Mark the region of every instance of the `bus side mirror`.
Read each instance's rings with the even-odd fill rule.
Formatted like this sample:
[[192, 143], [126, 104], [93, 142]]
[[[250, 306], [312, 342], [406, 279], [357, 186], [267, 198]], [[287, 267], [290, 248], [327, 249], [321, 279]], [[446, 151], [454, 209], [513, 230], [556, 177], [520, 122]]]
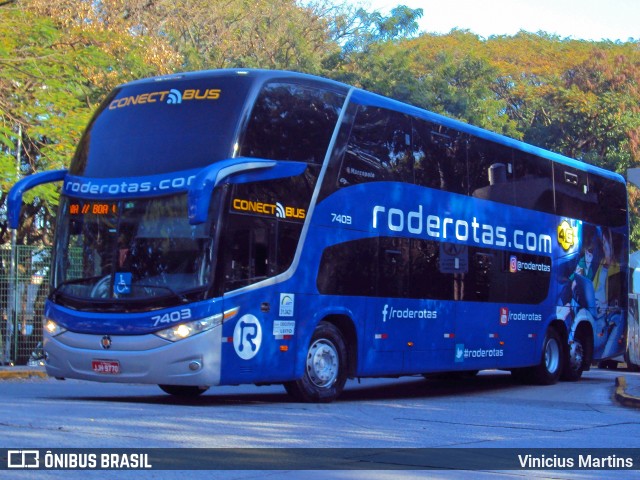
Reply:
[[23, 193], [39, 185], [63, 180], [68, 172], [67, 169], [58, 170], [42, 172], [30, 175], [18, 181], [11, 189], [9, 193], [7, 203], [9, 227], [14, 230], [18, 228], [22, 203]]

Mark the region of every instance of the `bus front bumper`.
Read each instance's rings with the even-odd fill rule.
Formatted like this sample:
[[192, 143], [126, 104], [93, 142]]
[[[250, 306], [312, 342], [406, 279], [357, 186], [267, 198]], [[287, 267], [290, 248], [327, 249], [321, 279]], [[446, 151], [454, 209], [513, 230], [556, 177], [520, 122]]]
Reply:
[[220, 385], [222, 327], [218, 327], [176, 342], [170, 342], [152, 334], [140, 335], [96, 335], [75, 333], [67, 331], [54, 337], [45, 331], [44, 336], [45, 365], [48, 375], [58, 378], [68, 378], [104, 382], [154, 384], [171, 385], [208, 386]]

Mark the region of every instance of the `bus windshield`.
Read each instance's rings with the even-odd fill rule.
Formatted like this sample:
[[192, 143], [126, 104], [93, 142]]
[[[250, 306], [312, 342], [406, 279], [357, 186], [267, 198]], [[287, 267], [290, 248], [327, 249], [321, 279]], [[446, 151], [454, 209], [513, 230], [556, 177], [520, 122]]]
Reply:
[[62, 197], [61, 207], [63, 212], [57, 238], [53, 280], [54, 294], [60, 303], [78, 306], [84, 302], [109, 304], [109, 310], [131, 309], [133, 304], [152, 298], [168, 305], [182, 303], [202, 296], [210, 283], [213, 253], [212, 231], [206, 224], [190, 225], [188, 220], [186, 193], [168, 197], [113, 201], [93, 201]]
[[103, 103], [91, 122], [80, 142], [69, 169], [70, 174], [96, 178], [116, 178], [154, 175], [181, 170], [201, 168], [232, 156], [234, 145], [233, 139], [250, 84], [250, 79], [227, 74], [200, 79], [179, 80], [155, 83], [132, 84], [116, 89]]

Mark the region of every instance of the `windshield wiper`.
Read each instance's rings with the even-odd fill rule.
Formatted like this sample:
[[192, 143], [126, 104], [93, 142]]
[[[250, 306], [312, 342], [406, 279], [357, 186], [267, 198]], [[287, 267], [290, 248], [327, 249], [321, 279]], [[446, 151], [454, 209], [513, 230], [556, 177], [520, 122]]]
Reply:
[[[185, 295], [176, 291], [172, 287], [165, 285], [134, 283], [136, 284], [132, 284], [132, 288], [138, 287], [143, 288], [157, 289], [161, 289], [169, 291], [172, 296], [176, 297], [180, 302], [184, 303], [188, 303], [189, 301]], [[122, 298], [121, 296], [116, 298]]]
[[[112, 279], [110, 275], [68, 280], [57, 286], [51, 293], [49, 297], [54, 303], [67, 302], [72, 302], [77, 308], [102, 310], [119, 311], [125, 305], [130, 305], [125, 308], [135, 305], [149, 305], [149, 298], [153, 297], [156, 302], [174, 298], [181, 304], [188, 303], [193, 300], [193, 294], [206, 290], [209, 287], [205, 285], [180, 292], [168, 285], [161, 285], [153, 283], [134, 283], [130, 286], [131, 290], [125, 294], [118, 294], [112, 291], [111, 284]], [[87, 285], [92, 293], [84, 292], [65, 291], [65, 288], [73, 285]], [[138, 289], [138, 295], [131, 294]], [[163, 293], [159, 294], [158, 289]]]
[[97, 276], [90, 277], [73, 279], [64, 281], [58, 285], [55, 289], [51, 291], [50, 296], [55, 302], [57, 296], [63, 288], [72, 285], [78, 285], [94, 283], [98, 283], [99, 280], [105, 277], [104, 275], [99, 275]]

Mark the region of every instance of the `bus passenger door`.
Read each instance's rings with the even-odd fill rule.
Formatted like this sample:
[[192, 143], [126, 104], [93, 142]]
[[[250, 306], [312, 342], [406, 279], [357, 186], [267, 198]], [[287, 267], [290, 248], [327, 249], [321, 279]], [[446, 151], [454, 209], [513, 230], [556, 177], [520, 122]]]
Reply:
[[233, 293], [239, 289], [247, 287], [268, 277], [269, 257], [270, 221], [253, 215], [229, 214], [226, 224], [225, 233], [220, 242], [220, 278], [223, 294], [223, 312], [238, 309], [238, 314], [223, 324], [223, 343], [221, 380], [223, 384], [251, 382], [262, 375], [262, 357], [264, 353], [264, 333], [267, 328], [263, 315], [260, 311], [260, 300], [252, 293]]
[[[225, 338], [233, 338], [233, 342], [229, 341], [223, 361], [232, 367], [223, 369], [223, 380], [227, 383], [233, 382], [246, 383], [259, 379], [263, 381], [280, 381], [291, 378], [295, 365], [280, 347], [289, 345], [286, 334], [275, 333], [274, 325], [280, 325], [295, 320], [286, 316], [281, 319], [279, 306], [283, 291], [270, 288], [258, 288], [253, 286], [286, 270], [292, 262], [300, 234], [302, 223], [280, 219], [241, 213], [229, 213], [225, 233], [220, 243], [221, 261], [221, 273], [224, 295], [223, 306], [225, 311], [238, 308], [239, 315], [223, 326]], [[283, 290], [292, 294], [296, 290]]]

